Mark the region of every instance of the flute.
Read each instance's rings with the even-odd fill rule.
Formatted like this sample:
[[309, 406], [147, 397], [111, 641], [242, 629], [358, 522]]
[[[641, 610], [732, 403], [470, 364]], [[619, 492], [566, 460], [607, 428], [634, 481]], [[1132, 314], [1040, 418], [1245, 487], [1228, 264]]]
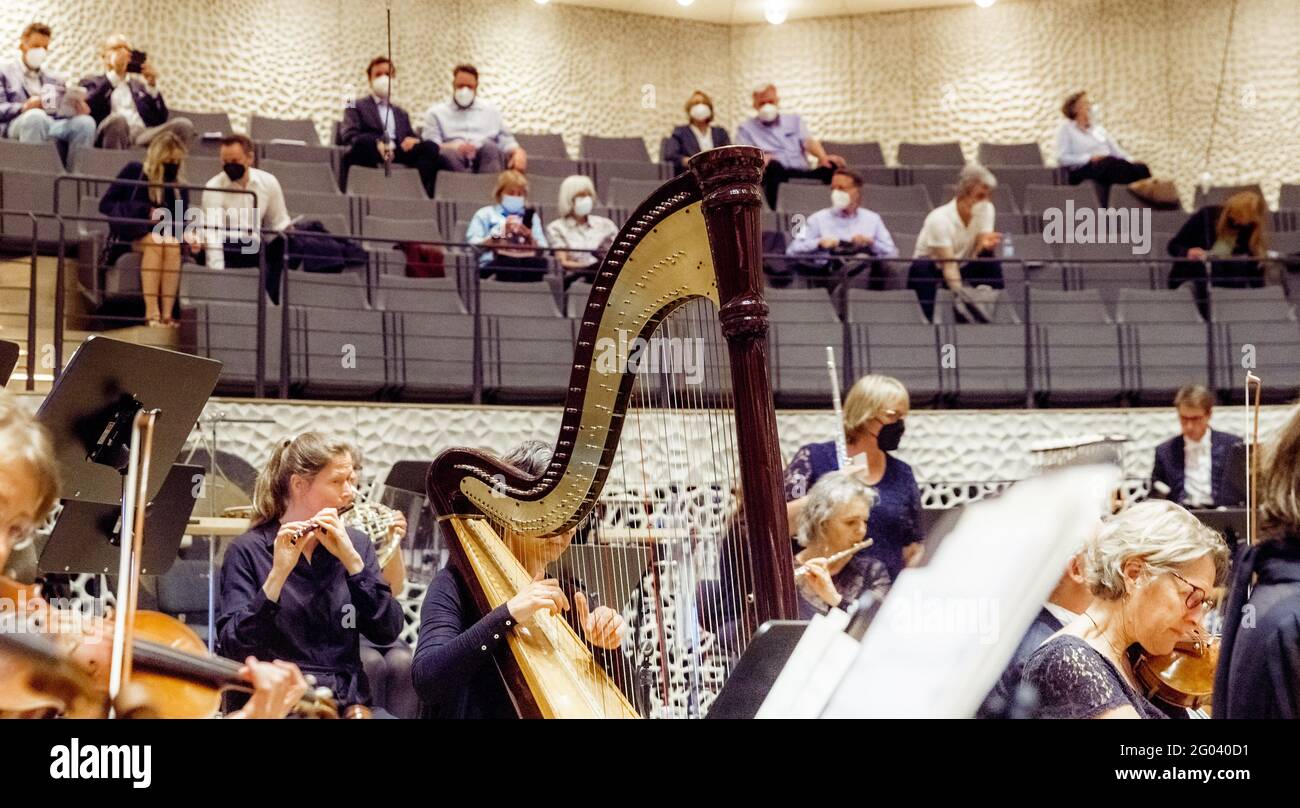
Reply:
[[[855, 544], [826, 558], [826, 562], [828, 565], [845, 558], [852, 556], [861, 550], [871, 546], [874, 543], [872, 539], [868, 538], [863, 541]], [[794, 571], [796, 577], [807, 574], [808, 570], [806, 565], [802, 565]]]
[[[308, 523], [293, 533], [290, 538], [290, 543], [293, 547], [301, 539], [317, 530], [322, 528], [321, 524], [313, 520]], [[350, 504], [342, 508], [338, 509], [337, 514], [341, 517], [353, 508], [355, 504]]]

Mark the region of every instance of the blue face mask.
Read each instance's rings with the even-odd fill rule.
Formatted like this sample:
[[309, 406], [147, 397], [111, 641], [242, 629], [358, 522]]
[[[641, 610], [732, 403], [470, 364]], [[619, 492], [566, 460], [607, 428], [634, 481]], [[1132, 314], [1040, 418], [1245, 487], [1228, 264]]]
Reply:
[[525, 197], [521, 196], [505, 195], [501, 199], [502, 206], [508, 214], [519, 215], [523, 213], [525, 209]]

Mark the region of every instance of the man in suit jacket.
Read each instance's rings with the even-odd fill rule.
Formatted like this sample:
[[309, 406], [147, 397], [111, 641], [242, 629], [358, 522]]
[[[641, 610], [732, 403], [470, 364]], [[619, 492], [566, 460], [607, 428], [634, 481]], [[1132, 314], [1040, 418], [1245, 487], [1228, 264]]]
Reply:
[[1211, 431], [1209, 425], [1215, 399], [1214, 394], [1201, 385], [1188, 385], [1179, 390], [1174, 400], [1181, 426], [1181, 434], [1156, 447], [1152, 476], [1151, 495], [1192, 507], [1215, 507], [1240, 503], [1224, 501], [1228, 493], [1225, 479], [1230, 449], [1243, 441], [1234, 434]]
[[61, 117], [57, 105], [66, 87], [66, 79], [43, 69], [52, 33], [48, 25], [38, 22], [27, 25], [20, 37], [20, 58], [0, 67], [0, 135], [25, 143], [63, 142], [69, 147], [90, 147], [95, 133], [95, 121], [90, 117], [88, 104], [80, 98], [71, 99], [71, 106], [77, 114]]
[[391, 86], [396, 68], [388, 58], [381, 56], [372, 60], [367, 69], [367, 78], [372, 94], [357, 99], [345, 110], [338, 145], [350, 147], [344, 158], [345, 187], [347, 168], [351, 166], [377, 167], [388, 161], [418, 169], [426, 194], [433, 197], [439, 165], [439, 151], [436, 145], [418, 137], [411, 126], [409, 114], [403, 109], [391, 103]]
[[195, 128], [188, 118], [170, 118], [166, 102], [157, 87], [158, 71], [147, 59], [138, 66], [138, 73], [132, 66], [131, 58], [134, 51], [126, 37], [119, 33], [108, 36], [101, 55], [106, 69], [104, 74], [83, 80], [81, 85], [87, 89], [87, 102], [98, 127], [98, 139], [100, 147], [120, 149], [135, 147], [147, 147], [162, 131], [173, 131], [188, 145], [195, 139]]
[[714, 115], [712, 101], [708, 95], [697, 90], [688, 99], [685, 107], [690, 123], [674, 128], [670, 137], [664, 140], [661, 150], [661, 160], [673, 166], [676, 174], [684, 173], [688, 159], [703, 150], [730, 145], [729, 136], [725, 128], [712, 125]]
[[1032, 718], [1032, 704], [1024, 703], [1026, 694], [1019, 693], [1023, 668], [1027, 660], [1040, 645], [1086, 610], [1092, 601], [1092, 594], [1084, 577], [1082, 552], [1071, 558], [1063, 575], [1025, 634], [1000, 678], [977, 711], [976, 717], [983, 719], [1012, 718]]

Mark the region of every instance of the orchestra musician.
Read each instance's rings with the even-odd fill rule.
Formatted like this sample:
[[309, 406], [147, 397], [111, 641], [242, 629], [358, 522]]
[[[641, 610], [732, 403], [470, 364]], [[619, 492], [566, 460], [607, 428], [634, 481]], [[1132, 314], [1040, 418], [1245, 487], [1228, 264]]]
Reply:
[[1094, 599], [1082, 614], [1039, 646], [1025, 664], [1022, 677], [1039, 694], [1039, 718], [1165, 718], [1165, 713], [1144, 696], [1134, 669], [1133, 654], [1136, 650], [1156, 657], [1171, 653], [1178, 642], [1198, 637], [1205, 613], [1213, 606], [1212, 591], [1225, 572], [1228, 552], [1222, 537], [1180, 506], [1168, 501], [1153, 500], [1137, 504], [1109, 518], [1085, 549], [1085, 574]]
[[[540, 538], [524, 536], [506, 528], [501, 537], [534, 580], [507, 602], [485, 615], [478, 610], [459, 570], [452, 564], [440, 571], [432, 582], [422, 604], [420, 630], [412, 671], [415, 688], [423, 703], [422, 716], [445, 718], [511, 718], [517, 716], [497, 669], [496, 657], [511, 653], [505, 638], [543, 608], [566, 618], [578, 634], [592, 646], [597, 660], [608, 670], [626, 632], [626, 622], [618, 612], [604, 604], [593, 610], [579, 583], [545, 575], [547, 566], [564, 554], [576, 531]], [[527, 441], [502, 459], [529, 475], [540, 475], [550, 463], [552, 448], [538, 441]]]
[[360, 638], [364, 636], [379, 646], [395, 641], [403, 628], [403, 611], [379, 571], [371, 539], [362, 532], [344, 527], [338, 512], [349, 500], [352, 459], [348, 445], [309, 431], [277, 445], [257, 478], [254, 496], [254, 527], [231, 543], [224, 557], [217, 629], [222, 655], [237, 659], [249, 654], [292, 661], [333, 692], [340, 706], [369, 705], [372, 694], [360, 658]]
[[1296, 408], [1263, 452], [1258, 495], [1260, 524], [1266, 538], [1257, 545], [1242, 544], [1238, 552], [1224, 616], [1225, 622], [1214, 686], [1213, 709], [1214, 718], [1300, 718], [1300, 408]]
[[[898, 447], [905, 429], [904, 421], [911, 407], [907, 388], [896, 378], [874, 374], [864, 376], [855, 383], [844, 400], [843, 413], [848, 458], [865, 455], [866, 465], [853, 468], [853, 472], [877, 494], [871, 510], [873, 544], [857, 556], [877, 558], [884, 563], [892, 581], [907, 564], [919, 559], [921, 548], [921, 498], [912, 467], [892, 454]], [[839, 468], [835, 440], [805, 445], [796, 452], [784, 474], [790, 535], [797, 533], [799, 513], [806, 503], [809, 491], [823, 475]]]
[[800, 513], [797, 540], [802, 548], [796, 555], [796, 582], [800, 597], [800, 619], [811, 619], [815, 613], [825, 613], [833, 607], [848, 610], [865, 592], [883, 598], [890, 586], [890, 579], [884, 563], [866, 556], [866, 563], [850, 566], [851, 555], [840, 556], [868, 538], [868, 521], [876, 496], [873, 490], [851, 472], [834, 471], [822, 476], [812, 488]]
[[1238, 504], [1227, 499], [1230, 495], [1225, 484], [1229, 462], [1229, 453], [1233, 446], [1242, 444], [1241, 438], [1230, 433], [1211, 430], [1209, 426], [1215, 401], [1215, 394], [1202, 385], [1188, 385], [1177, 391], [1174, 401], [1182, 433], [1156, 446], [1151, 482], [1152, 497], [1167, 499], [1191, 507], [1211, 508]]

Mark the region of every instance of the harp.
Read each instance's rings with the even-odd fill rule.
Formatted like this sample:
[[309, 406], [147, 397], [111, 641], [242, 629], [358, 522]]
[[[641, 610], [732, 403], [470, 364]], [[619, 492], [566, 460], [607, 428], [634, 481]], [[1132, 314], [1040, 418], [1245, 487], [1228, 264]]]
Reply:
[[[664, 184], [634, 212], [599, 265], [581, 320], [559, 433], [549, 464], [539, 475], [527, 475], [486, 452], [459, 448], [443, 451], [429, 468], [427, 494], [450, 538], [451, 557], [484, 614], [512, 597], [531, 578], [502, 539], [504, 532], [538, 538], [580, 531], [567, 553], [586, 553], [577, 570], [587, 587], [622, 573], [634, 579], [632, 603], [605, 603], [631, 619], [632, 637], [602, 665], [569, 623], [545, 611], [509, 637], [511, 655], [500, 673], [521, 717], [703, 716], [756, 627], [769, 620], [794, 618], [797, 608], [769, 368], [760, 235], [762, 152], [752, 147], [724, 147], [699, 154], [688, 172]], [[708, 371], [684, 381], [678, 367], [619, 353], [628, 344], [644, 348], [654, 338], [712, 359]], [[673, 456], [654, 473], [646, 471], [645, 445], [654, 431]]]

